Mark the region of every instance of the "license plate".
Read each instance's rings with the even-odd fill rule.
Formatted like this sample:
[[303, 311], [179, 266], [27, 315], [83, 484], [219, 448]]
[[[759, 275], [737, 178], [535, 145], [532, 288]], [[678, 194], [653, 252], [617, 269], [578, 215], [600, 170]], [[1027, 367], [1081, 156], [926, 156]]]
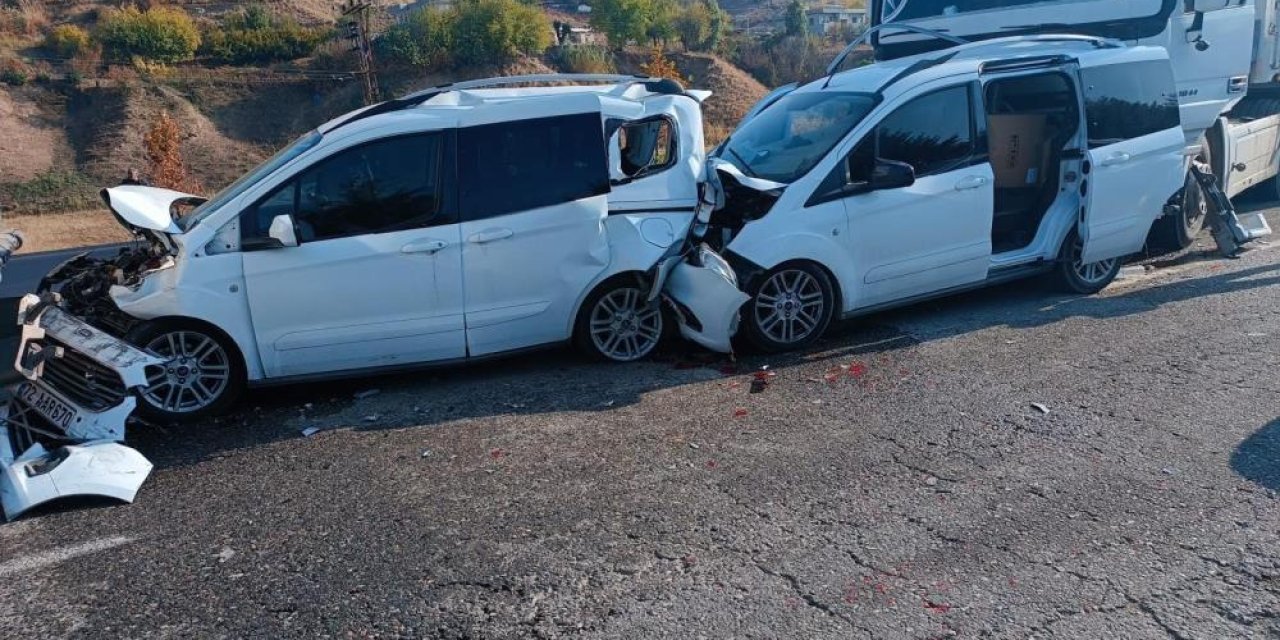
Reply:
[[71, 406], [33, 384], [25, 383], [19, 389], [17, 395], [25, 404], [45, 418], [65, 431], [70, 427], [77, 414]]

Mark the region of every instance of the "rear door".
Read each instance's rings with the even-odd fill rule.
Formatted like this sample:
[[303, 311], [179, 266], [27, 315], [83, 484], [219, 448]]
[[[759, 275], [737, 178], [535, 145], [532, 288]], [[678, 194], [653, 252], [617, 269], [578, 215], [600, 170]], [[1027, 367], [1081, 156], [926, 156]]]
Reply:
[[586, 288], [610, 262], [610, 250], [604, 223], [608, 215], [609, 173], [599, 97], [587, 93], [488, 105], [465, 117], [459, 136], [460, 201], [467, 339], [470, 355], [483, 355], [565, 340], [570, 337], [574, 311]]
[[1153, 222], [1162, 215], [1164, 205], [1185, 182], [1185, 139], [1180, 120], [1174, 76], [1163, 48], [1136, 48], [1081, 55], [1081, 77], [1089, 145], [1084, 207], [1079, 228], [1084, 245], [1083, 258], [1086, 263], [1122, 257], [1141, 250]]

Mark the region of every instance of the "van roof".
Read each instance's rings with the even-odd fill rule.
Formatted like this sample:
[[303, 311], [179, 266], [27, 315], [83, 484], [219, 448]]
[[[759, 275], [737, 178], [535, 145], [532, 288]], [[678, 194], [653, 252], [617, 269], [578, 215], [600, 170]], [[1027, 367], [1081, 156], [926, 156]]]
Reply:
[[833, 90], [878, 93], [885, 91], [896, 79], [911, 76], [916, 84], [952, 76], [979, 73], [984, 66], [992, 62], [1039, 58], [1056, 55], [1077, 55], [1099, 49], [1124, 47], [1122, 43], [1103, 39], [1069, 36], [1019, 36], [981, 41], [873, 64], [840, 72], [831, 77], [816, 80], [804, 86], [803, 90]]

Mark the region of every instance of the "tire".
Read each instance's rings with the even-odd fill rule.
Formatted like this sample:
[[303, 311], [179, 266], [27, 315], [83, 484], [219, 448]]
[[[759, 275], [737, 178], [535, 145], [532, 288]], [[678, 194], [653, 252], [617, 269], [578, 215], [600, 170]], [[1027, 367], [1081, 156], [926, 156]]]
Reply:
[[835, 314], [837, 301], [833, 282], [824, 269], [810, 262], [794, 262], [781, 265], [765, 274], [751, 293], [751, 300], [744, 306], [742, 327], [745, 336], [752, 346], [761, 351], [773, 353], [803, 349], [813, 344], [825, 333]]
[[[1152, 228], [1149, 238], [1149, 246], [1157, 252], [1167, 252], [1178, 251], [1191, 245], [1204, 227], [1208, 219], [1209, 199], [1199, 184], [1188, 171], [1182, 192], [1180, 205], [1176, 214], [1164, 216], [1156, 221]], [[1201, 151], [1195, 160], [1212, 166], [1212, 153], [1207, 139], [1201, 138]]]
[[662, 342], [667, 324], [660, 302], [647, 302], [649, 291], [637, 278], [623, 276], [612, 279], [601, 285], [588, 296], [579, 312], [574, 333], [574, 341], [578, 349], [592, 360], [622, 363], [638, 361], [652, 354]]
[[1085, 295], [1097, 294], [1111, 284], [1117, 276], [1121, 267], [1121, 260], [1117, 258], [1105, 261], [1086, 264], [1082, 264], [1080, 260], [1083, 244], [1074, 229], [1065, 240], [1059, 254], [1059, 258], [1054, 268], [1054, 280], [1058, 288], [1067, 292]]
[[233, 407], [243, 394], [246, 384], [245, 368], [239, 351], [233, 343], [221, 333], [196, 322], [169, 321], [146, 323], [130, 332], [129, 340], [145, 350], [167, 360], [164, 370], [149, 374], [149, 386], [137, 391], [138, 415], [148, 421], [164, 424], [193, 421], [221, 414]]

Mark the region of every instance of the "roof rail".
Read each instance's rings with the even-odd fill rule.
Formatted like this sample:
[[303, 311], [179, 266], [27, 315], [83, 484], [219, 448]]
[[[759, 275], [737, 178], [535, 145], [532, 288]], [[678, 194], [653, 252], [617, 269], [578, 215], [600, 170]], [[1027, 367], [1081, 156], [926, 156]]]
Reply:
[[969, 44], [970, 41], [939, 31], [904, 23], [885, 23], [869, 28], [847, 45], [828, 66], [826, 70], [827, 80], [824, 84], [824, 88], [829, 85], [831, 79], [838, 71], [849, 55], [859, 46], [867, 42], [872, 35], [884, 29], [896, 29], [930, 36], [959, 45]]
[[984, 73], [1029, 70], [1038, 68], [1057, 66], [1073, 60], [1070, 56], [1059, 54], [1052, 54], [1048, 55], [1032, 56], [987, 61], [979, 64], [979, 72]]
[[326, 132], [330, 132], [362, 119], [416, 107], [435, 97], [448, 92], [501, 87], [510, 85], [564, 82], [574, 83], [615, 84], [624, 87], [642, 85], [655, 94], [684, 94], [684, 88], [675, 80], [639, 75], [601, 74], [529, 74], [479, 79], [439, 85], [365, 108], [353, 114], [348, 118], [329, 128]]

